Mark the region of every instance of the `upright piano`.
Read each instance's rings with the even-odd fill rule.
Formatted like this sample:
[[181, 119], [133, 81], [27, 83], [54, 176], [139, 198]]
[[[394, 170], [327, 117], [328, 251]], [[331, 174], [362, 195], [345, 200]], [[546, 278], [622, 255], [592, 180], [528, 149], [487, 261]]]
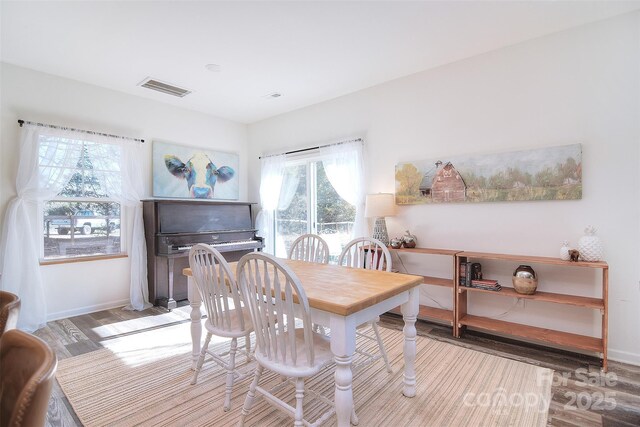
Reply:
[[181, 273], [183, 268], [188, 267], [188, 256], [190, 248], [197, 243], [206, 243], [219, 250], [229, 262], [236, 261], [249, 252], [262, 250], [263, 244], [262, 239], [256, 235], [253, 220], [253, 210], [255, 204], [244, 202], [227, 202], [196, 199], [155, 199], [143, 201], [143, 212], [147, 250], [149, 300], [155, 305], [159, 305], [171, 309], [177, 307], [177, 302], [187, 299], [187, 280]]

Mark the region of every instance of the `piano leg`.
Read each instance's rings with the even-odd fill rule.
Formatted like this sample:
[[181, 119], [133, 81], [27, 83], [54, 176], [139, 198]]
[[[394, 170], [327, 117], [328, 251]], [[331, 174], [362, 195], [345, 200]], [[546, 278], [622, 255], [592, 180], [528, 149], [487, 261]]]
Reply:
[[166, 308], [170, 310], [177, 308], [177, 304], [173, 297], [174, 273], [174, 258], [168, 257], [168, 291], [169, 295], [166, 301]]
[[202, 314], [200, 309], [201, 303], [201, 296], [195, 285], [193, 278], [189, 275], [188, 279], [188, 297], [191, 308], [190, 316], [191, 320], [192, 353], [192, 369], [195, 371], [201, 348], [202, 326]]

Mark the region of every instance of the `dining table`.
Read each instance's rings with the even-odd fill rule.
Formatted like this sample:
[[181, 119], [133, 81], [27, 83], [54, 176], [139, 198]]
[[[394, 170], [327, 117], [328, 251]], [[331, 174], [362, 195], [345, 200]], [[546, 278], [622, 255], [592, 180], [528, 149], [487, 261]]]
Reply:
[[[404, 366], [402, 395], [409, 398], [416, 396], [416, 375], [415, 370], [416, 348], [416, 329], [415, 325], [419, 308], [419, 285], [424, 281], [421, 276], [316, 263], [294, 260], [278, 259], [291, 269], [299, 279], [306, 294], [311, 311], [312, 321], [316, 324], [330, 328], [330, 344], [335, 362], [335, 388], [334, 399], [338, 427], [350, 426], [353, 403], [352, 381], [353, 377], [351, 366], [356, 347], [356, 328], [384, 313], [400, 306], [404, 324], [403, 330], [404, 338], [403, 350]], [[190, 268], [184, 268], [183, 273], [188, 278], [188, 298], [191, 309], [192, 365], [194, 370], [201, 350], [202, 324], [201, 297], [193, 278]], [[236, 270], [237, 263], [230, 263], [232, 271]]]

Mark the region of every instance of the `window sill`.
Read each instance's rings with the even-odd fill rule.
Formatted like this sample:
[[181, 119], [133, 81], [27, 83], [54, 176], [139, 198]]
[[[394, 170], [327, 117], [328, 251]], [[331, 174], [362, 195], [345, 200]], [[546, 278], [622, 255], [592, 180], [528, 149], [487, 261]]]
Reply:
[[64, 264], [82, 262], [104, 260], [122, 258], [128, 257], [127, 253], [120, 253], [118, 254], [95, 255], [89, 256], [85, 256], [69, 258], [52, 259], [44, 260], [40, 260], [40, 266], [47, 265]]

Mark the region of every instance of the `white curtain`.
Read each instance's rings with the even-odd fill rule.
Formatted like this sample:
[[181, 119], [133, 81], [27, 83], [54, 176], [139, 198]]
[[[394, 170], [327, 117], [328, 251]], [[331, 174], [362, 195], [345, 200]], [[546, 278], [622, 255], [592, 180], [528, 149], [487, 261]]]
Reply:
[[286, 154], [264, 157], [261, 161], [261, 171], [260, 198], [261, 210], [256, 219], [258, 233], [264, 240], [264, 251], [273, 254], [275, 250], [275, 228], [274, 230], [275, 211], [278, 207], [283, 180], [285, 174]]
[[290, 167], [285, 170], [281, 187], [277, 209], [281, 211], [288, 209], [295, 195], [300, 182], [299, 169], [295, 167]]
[[130, 262], [130, 304], [124, 309], [131, 310], [143, 310], [152, 306], [149, 302], [149, 297], [147, 277], [147, 251], [144, 230], [142, 197], [144, 189], [140, 164], [145, 154], [142, 147], [142, 143], [128, 140], [123, 142], [123, 155], [121, 161], [122, 183], [120, 201], [128, 218], [132, 218], [128, 251]]
[[[39, 245], [38, 240], [41, 236], [37, 226], [39, 222], [36, 216], [38, 203], [54, 197], [68, 181], [81, 155], [81, 147], [77, 147], [68, 137], [68, 132], [60, 132], [53, 136], [50, 129], [24, 125], [22, 129], [16, 183], [17, 196], [10, 201], [6, 210], [0, 247], [0, 266], [2, 273], [0, 280], [0, 289], [16, 294], [21, 298], [21, 306], [18, 327], [28, 331], [34, 331], [46, 324], [46, 304], [42, 277], [39, 264]], [[40, 142], [46, 139], [51, 142], [40, 148]]]
[[45, 325], [47, 316], [44, 287], [39, 262], [41, 233], [38, 228], [39, 221], [37, 217], [38, 205], [57, 196], [74, 173], [84, 147], [92, 160], [95, 174], [106, 193], [124, 207], [131, 208], [134, 219], [133, 233], [129, 243], [131, 270], [131, 300], [133, 308], [140, 309], [146, 307], [146, 253], [142, 223], [142, 211], [140, 197], [142, 193], [139, 166], [132, 160], [141, 158], [140, 143], [125, 140], [26, 124], [22, 128], [16, 188], [17, 196], [9, 202], [5, 216], [0, 244], [0, 288], [18, 295], [22, 301], [18, 325], [21, 329], [33, 331]]
[[356, 207], [355, 222], [352, 231], [352, 237], [365, 236], [364, 205], [365, 199], [364, 180], [363, 144], [361, 140], [352, 141], [320, 147], [320, 154], [322, 158], [323, 166], [328, 179], [340, 197]]

